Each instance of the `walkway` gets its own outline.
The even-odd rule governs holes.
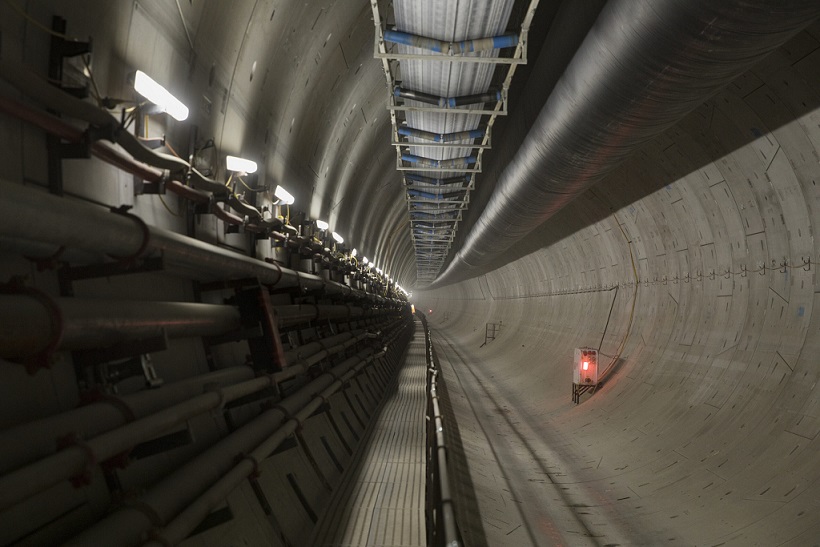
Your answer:
[[[426,542],[425,516],[424,512],[426,467],[425,457],[426,366],[424,332],[420,322],[416,321],[416,332],[400,365],[396,381],[389,389],[379,415],[373,420],[369,439],[365,440],[356,455],[357,461],[334,495],[331,507],[317,525],[313,544],[324,546],[369,546],[402,547],[423,546]]]

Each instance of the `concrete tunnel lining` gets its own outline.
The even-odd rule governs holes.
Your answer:
[[[820,320],[815,312],[818,245],[815,237],[820,169],[820,26],[815,22],[666,132],[642,146],[620,168],[507,251],[479,277],[431,291],[413,289],[415,306],[428,314],[456,426],[464,454],[454,459],[463,499],[456,506],[467,544],[536,544],[564,541],[634,544],[813,545],[820,536],[820,399],[818,395]],[[112,96],[126,92],[124,72],[140,66],[166,81],[179,80],[179,94],[191,104],[202,134],[213,136],[220,152],[257,156],[267,182],[284,182],[310,217],[323,217],[409,289],[415,267],[401,188],[389,139],[383,74],[373,55],[373,29],[368,3],[326,0],[299,3],[271,0],[222,4],[187,2],[172,2],[98,2],[65,6],[70,35],[94,37],[96,82]],[[215,545],[227,537],[265,544],[285,544],[275,530],[306,538],[313,526],[281,468],[297,474],[310,501],[327,497],[301,448],[267,459],[260,486],[287,507],[279,517],[264,513],[249,482],[229,496],[233,520],[182,544]],[[1,368],[3,428],[74,409],[80,393],[69,358],[63,358],[33,378],[6,361]],[[169,213],[156,196],[133,196],[133,178],[95,159],[63,162],[67,198],[128,205],[150,225],[185,234],[185,220]],[[46,185],[46,149],[44,133],[5,115],[0,115],[0,178],[34,187]],[[306,437],[313,447],[324,435],[344,465],[354,458],[344,449],[364,437],[366,415],[379,408],[366,384],[334,396],[334,427],[322,416],[313,417]],[[141,274],[135,279],[77,283],[78,298],[191,301],[195,294],[188,280],[164,274]],[[101,472],[85,491],[64,487],[0,518],[44,520],[80,502],[74,518],[85,527],[102,517],[110,500]],[[197,442],[174,453],[137,463],[120,474],[124,488],[137,490],[169,473],[230,431],[222,417],[201,415],[190,424]],[[599,345],[604,355],[621,355],[602,387],[575,407],[569,399],[572,348]],[[48,39],[2,2],[2,54],[39,69],[48,57]],[[191,379],[209,370],[200,341],[184,338],[154,356],[154,366],[167,381]],[[524,514],[507,509],[516,522],[487,524],[493,510],[516,499],[475,474],[483,468],[496,470],[529,504]],[[39,272],[18,252],[5,249],[0,238],[2,279],[25,273],[43,290],[55,291],[53,273]],[[205,215],[198,226],[198,236],[206,242],[247,251],[245,234],[226,234],[220,221]],[[570,4],[542,1],[534,33],[577,37],[580,29],[549,29],[552,17]],[[187,139],[184,125],[152,121],[150,132],[176,143]],[[212,358],[226,367],[244,363],[243,347],[217,347]],[[502,458],[471,459],[470,448],[488,450],[502,438],[508,444]],[[46,21],[55,9],[48,1],[25,2],[28,15]],[[486,174],[500,174],[501,148],[514,146],[501,142],[488,156]],[[340,477],[331,457],[319,450],[319,462],[334,481]],[[498,139],[514,135],[518,117],[499,123]],[[482,346],[486,323],[502,324],[496,339]],[[476,213],[489,196],[480,188],[470,212]],[[512,111],[537,112],[533,105],[511,101]],[[555,482],[555,490],[542,489],[535,474]],[[554,530],[537,526],[545,514],[556,525]],[[234,414],[238,424],[250,419],[249,409]],[[16,96],[8,82],[0,82],[0,93]],[[180,20],[185,20],[194,46],[188,44]],[[65,541],[58,533],[40,540]]]
[[[442,342],[451,341],[466,358],[460,376],[474,375],[510,409],[510,420],[531,433],[527,441],[554,440],[548,445],[557,457],[555,481],[572,489],[582,485],[605,498],[604,504],[649,543],[679,538],[690,544],[811,544],[820,528],[811,515],[818,502],[820,470],[817,464],[817,361],[813,351],[818,325],[811,312],[815,302],[815,267],[807,259],[818,250],[810,228],[818,173],[815,110],[788,95],[795,88],[815,96],[816,25],[774,54],[634,156],[602,185],[586,193],[530,237],[528,254],[484,276],[416,297]],[[606,356],[614,355],[627,334],[635,280],[631,271],[630,246],[639,266],[635,320],[619,362],[600,390],[576,407],[568,403],[573,347],[599,346]],[[487,323],[503,324],[498,337],[482,348]],[[541,456],[522,449],[524,461],[504,463],[504,470],[514,470]],[[489,417],[496,403],[489,393],[476,399]],[[534,476],[508,471],[524,482]],[[786,112],[798,113],[797,119],[787,122]],[[603,332],[611,305],[612,318]]]

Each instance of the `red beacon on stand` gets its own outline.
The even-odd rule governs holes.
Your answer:
[[[590,348],[576,348],[574,353],[572,399],[577,405],[580,401],[580,396],[587,391],[594,392],[599,383],[598,374],[598,350]]]

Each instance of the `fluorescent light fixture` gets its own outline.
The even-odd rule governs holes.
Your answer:
[[[316,223],[317,227],[321,230],[326,230],[329,226],[327,222],[321,220],[317,220]]]
[[[377,267],[376,270],[376,272],[380,275],[382,275],[382,270]]]
[[[257,164],[253,161],[229,155],[226,158],[226,165],[228,170],[235,172],[254,173],[257,169]]]
[[[274,195],[279,199],[282,205],[288,205],[293,204],[295,200],[294,196],[282,187],[277,185],[275,189]]]
[[[134,89],[142,96],[161,108],[176,120],[181,121],[187,119],[190,110],[180,101],[162,86],[140,70],[137,69],[134,80]]]
[[[364,265],[366,265],[370,262],[369,261],[367,257],[363,257],[362,261]]]
[[[357,249],[355,248],[353,248],[350,254],[351,254],[352,257],[356,257],[357,255]]]
[[[340,244],[344,242],[344,238],[341,235],[334,231],[333,233],[332,231],[332,236],[335,241]]]

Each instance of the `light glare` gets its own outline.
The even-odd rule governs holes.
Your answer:
[[[189,109],[161,85],[155,81],[142,71],[137,70],[135,75],[134,84],[135,91],[151,102],[160,107],[172,117],[179,121],[183,121],[188,118]]]
[[[257,169],[257,165],[254,161],[229,155],[226,158],[226,165],[228,170],[235,172],[254,173]]]
[[[280,201],[282,205],[288,205],[293,204],[295,200],[294,196],[282,187],[277,184],[274,194]]]

